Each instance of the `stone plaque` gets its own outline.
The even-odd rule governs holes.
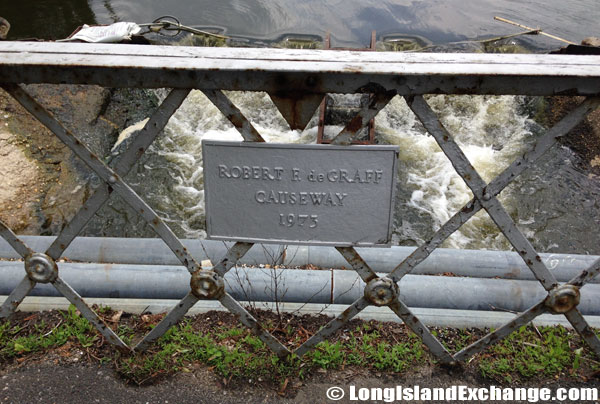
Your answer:
[[[271,243],[346,246],[390,246],[398,149],[394,146],[345,146],[206,141],[202,141],[207,234],[210,239]]]

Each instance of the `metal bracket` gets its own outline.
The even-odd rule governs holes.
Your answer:
[[[563,314],[572,310],[580,303],[580,292],[578,287],[570,284],[565,284],[557,287],[550,291],[544,302],[553,314]]]
[[[26,273],[31,280],[38,283],[50,283],[55,281],[58,277],[58,268],[54,260],[46,254],[40,253],[33,253],[25,258],[24,264]]]
[[[388,278],[376,278],[367,283],[364,290],[364,297],[372,304],[378,306],[387,306],[396,300],[399,295],[399,289],[397,284],[392,280]]]
[[[198,270],[192,274],[190,285],[192,293],[199,299],[219,299],[225,292],[225,287],[223,278],[213,271],[209,270]]]

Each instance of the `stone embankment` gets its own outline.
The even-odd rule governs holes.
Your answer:
[[[28,113],[6,92],[0,90],[0,196],[0,219],[18,234],[56,234],[73,216],[94,187],[99,184],[98,178],[65,146],[47,129]],[[156,98],[153,93],[142,90],[114,90],[93,86],[67,85],[29,85],[25,88],[68,129],[74,133],[96,154],[101,158],[108,155],[119,134],[123,129],[145,117],[156,105]]]
[[[561,139],[561,143],[575,151],[582,158],[583,169],[589,171],[590,175],[600,179],[600,109],[591,113],[578,125],[565,136]],[[584,97],[546,97],[544,100],[546,106],[545,111],[541,118],[541,122],[544,126],[549,127],[555,124],[578,104],[583,101]]]

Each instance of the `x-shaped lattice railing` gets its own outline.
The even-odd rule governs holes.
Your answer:
[[[259,324],[257,320],[225,290],[223,276],[254,244],[237,242],[211,270],[202,269],[170,229],[158,216],[122,179],[147,149],[188,95],[189,89],[172,90],[153,114],[139,135],[135,137],[125,152],[112,162],[112,169],[102,162],[68,130],[18,85],[3,85],[4,89],[59,138],[102,179],[102,183],[44,253],[34,252],[0,221],[0,234],[25,261],[25,276],[0,308],[0,317],[11,315],[36,283],[50,283],[80,310],[108,341],[122,348],[129,348],[59,275],[56,261],[114,191],[142,216],[174,253],[191,274],[190,291],[133,349],[143,350],[180,320],[199,299],[216,299],[233,313],[277,354],[283,357],[292,353],[301,356],[333,333],[368,306],[387,306],[415,332],[442,363],[451,364],[463,360],[499,340],[544,312],[563,314],[595,352],[600,356],[600,341],[578,310],[580,288],[600,273],[600,260],[596,261],[579,275],[564,285],[559,284],[505,210],[496,197],[509,183],[524,171],[600,104],[600,97],[588,98],[540,138],[532,148],[488,184],[482,179],[422,96],[405,97],[409,106],[449,159],[457,172],[475,196],[433,235],[430,240],[419,247],[387,275],[379,278],[353,247],[336,247],[366,284],[363,296],[292,352]],[[400,298],[398,283],[466,222],[482,209],[486,211],[548,293],[544,299],[503,326],[455,354],[451,354],[418,318],[414,315]],[[333,140],[333,144],[349,145],[362,128],[386,106],[397,93],[381,91],[374,96]],[[264,142],[260,134],[221,90],[204,90],[205,94],[240,132],[245,141]]]

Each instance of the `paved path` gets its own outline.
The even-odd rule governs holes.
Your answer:
[[[410,386],[417,384],[423,387],[448,387],[454,385],[467,385],[473,387],[489,387],[489,383],[482,383],[466,373],[450,374],[440,369],[430,369],[414,370],[411,374],[395,379],[370,376],[358,376],[352,371],[340,371],[315,374],[309,382],[296,387],[296,391],[293,397],[280,397],[273,389],[252,386],[246,383],[222,388],[214,374],[203,368],[193,373],[180,374],[152,386],[140,387],[127,385],[116,377],[113,370],[107,367],[94,367],[81,364],[59,365],[45,364],[29,364],[11,372],[0,376],[0,403],[54,403],[58,404],[79,403],[114,403],[141,404],[176,403],[181,404],[192,403],[196,404],[265,403],[295,403],[306,404],[329,403],[358,403],[366,401],[348,401],[349,386],[364,387],[393,387],[397,385]],[[327,400],[326,391],[333,386],[342,386],[346,396],[338,401]],[[593,387],[600,387],[600,380],[595,380],[578,386]],[[577,386],[571,383],[565,383],[548,387],[566,387]],[[494,401],[501,404],[505,401]]]

